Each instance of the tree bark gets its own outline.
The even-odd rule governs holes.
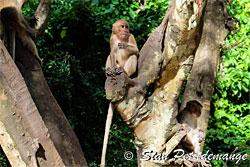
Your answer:
[[[118,84],[114,86],[109,82],[110,78],[108,78],[105,87],[108,98],[112,100],[121,117],[134,132],[136,148],[139,156],[138,159],[149,157],[142,154],[149,150],[150,160],[140,160],[138,166],[144,167],[166,166],[176,166],[187,165],[194,166],[198,164],[206,165],[204,161],[188,162],[181,159],[170,159],[164,160],[156,156],[154,160],[152,155],[159,154],[170,156],[174,149],[181,147],[181,143],[183,139],[189,132],[189,128],[177,121],[177,115],[185,109],[187,103],[191,101],[198,101],[202,106],[201,115],[198,120],[198,126],[202,131],[206,132],[209,113],[209,105],[213,93],[214,81],[216,77],[219,52],[219,48],[228,32],[225,28],[223,10],[222,0],[199,0],[195,1],[183,0],[172,0],[162,24],[154,31],[140,51],[138,63],[138,75],[135,79],[138,83],[133,87],[128,87],[127,93],[123,92],[124,86],[119,89],[117,85],[127,85],[119,83],[125,81],[117,79]],[[183,85],[191,69],[192,71],[184,92],[181,106],[179,111],[178,103]],[[202,142],[200,151],[202,151],[203,144]],[[117,77],[112,77],[113,80]],[[121,100],[121,93],[123,97]]]
[[[40,65],[36,58],[24,47],[20,40],[16,38],[16,62],[17,68],[5,50],[3,55],[8,58],[2,57],[0,73],[1,83],[0,88],[2,88],[3,95],[0,101],[2,110],[1,111],[1,119],[0,126],[5,138],[0,138],[1,144],[11,164],[15,166],[36,166],[47,166],[82,166],[87,167],[88,165],[82,152],[80,144],[76,136],[58,104],[52,94],[45,79]],[[36,32],[36,40],[43,35],[48,20],[50,4],[52,3],[52,0],[40,0],[39,6],[36,12],[38,23],[35,28]],[[13,75],[7,74],[7,71],[13,72],[12,68],[16,70]],[[19,91],[8,90],[10,88]],[[17,104],[20,108],[14,108]],[[0,45],[3,50],[5,46]],[[20,98],[21,102],[15,98]],[[6,97],[8,101],[3,101]],[[11,64],[11,66],[5,64],[7,63]],[[18,68],[22,75],[19,74]]]
[[[66,166],[59,154],[58,150],[56,148],[54,143],[51,138],[51,134],[48,130],[41,117],[34,102],[33,101],[25,83],[20,73],[6,49],[2,42],[0,41],[1,48],[0,63],[0,112],[0,143],[12,166],[16,167],[31,166],[37,167],[38,165],[43,166]]]
[[[222,4],[223,1],[213,1],[209,0],[207,5],[205,14],[204,19],[204,23],[201,40],[198,48],[195,55],[194,64],[192,68],[192,71],[187,83],[183,97],[181,106],[180,110],[181,112],[188,102],[194,100],[199,102],[203,107],[201,111],[201,115],[198,119],[198,127],[205,132],[207,129],[210,110],[210,101],[212,97],[214,89],[216,77],[217,75],[220,52],[219,50],[224,40],[228,33],[228,30],[225,28],[223,11]],[[201,149],[203,148],[204,143],[203,141]]]

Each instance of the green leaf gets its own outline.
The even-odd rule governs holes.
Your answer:
[[[246,92],[249,92],[249,88],[244,85],[242,85],[242,89]]]
[[[221,119],[222,117],[226,117],[227,115],[225,111],[223,110],[216,110],[214,114],[215,118],[217,119]]]
[[[135,14],[133,10],[131,9],[130,8],[129,13],[130,17],[133,18],[135,17]]]
[[[227,97],[227,93],[228,92],[224,91],[223,90],[222,95],[224,98]]]
[[[243,78],[243,80],[248,86],[250,82],[250,79],[246,78]]]
[[[66,30],[62,30],[60,35],[61,35],[62,40],[66,35]]]
[[[117,0],[112,0],[112,2],[111,0],[112,4],[118,5],[119,3],[119,1]]]

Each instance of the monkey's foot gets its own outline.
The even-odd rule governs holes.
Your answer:
[[[106,70],[106,75],[110,77],[113,76],[113,72],[111,68],[109,66]]]
[[[115,75],[119,75],[124,72],[125,73],[124,69],[121,67],[116,67],[114,71],[115,71]]]
[[[107,77],[114,77],[121,74],[121,73],[125,73],[124,69],[122,67],[118,67],[112,68],[108,67],[106,70],[106,73]]]

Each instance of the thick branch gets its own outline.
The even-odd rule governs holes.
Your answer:
[[[207,127],[208,123],[210,108],[210,101],[213,93],[218,66],[219,54],[220,53],[219,49],[225,38],[228,32],[225,27],[223,13],[222,0],[210,0],[207,5],[204,19],[204,23],[201,40],[199,46],[195,55],[194,64],[192,68],[192,71],[186,86],[182,101],[180,112],[184,109],[189,101],[196,101],[200,103],[203,107],[201,111],[201,115],[198,120],[198,128],[206,132]]]
[[[80,144],[76,136],[66,118],[64,114],[50,90],[48,86],[40,65],[32,54],[24,48],[21,42],[16,38],[16,48],[17,52],[16,57],[16,64],[24,78],[26,84],[39,112],[45,123],[51,136],[53,142],[54,142],[57,149],[64,162],[68,166],[87,166],[87,163],[83,154],[81,148]]]
[[[0,143],[10,162],[12,166],[16,167],[25,166],[32,166],[37,167],[38,165],[43,166],[65,166],[63,160],[55,146],[55,145],[51,138],[51,134],[48,130],[37,109],[34,103],[23,79],[20,73],[6,49],[1,40],[0,45],[1,49],[0,54],[0,120]],[[46,149],[46,152],[41,151]]]
[[[177,1],[173,0],[162,23],[149,38],[143,47],[140,53],[138,68],[137,85],[128,89],[128,97],[124,100],[116,103],[116,108],[126,123],[133,128],[135,136],[135,144],[140,155],[145,150],[151,150],[158,153],[162,153],[167,148],[174,149],[171,147],[164,147],[170,136],[172,128],[177,124],[176,117],[178,110],[178,101],[182,85],[186,78],[191,68],[193,61],[193,55],[199,42],[200,22],[205,1]],[[140,166],[159,166],[158,162],[142,161]],[[149,95],[148,87],[152,87],[154,90]],[[180,140],[181,136],[176,137]]]
[[[137,85],[129,88],[127,97],[123,100],[116,102],[115,106],[125,122],[134,129],[135,141],[139,155],[145,150],[151,150],[154,152],[161,153],[165,152],[170,153],[176,145],[176,140],[180,141],[185,134],[183,132],[179,137],[177,133],[171,140],[172,135],[171,130],[176,126],[177,122],[176,117],[178,113],[178,101],[183,83],[191,69],[193,62],[193,55],[195,55],[195,59],[191,75],[186,87],[181,108],[181,112],[186,106],[187,102],[193,101],[197,101],[203,106],[202,113],[198,122],[198,127],[205,132],[207,127],[210,100],[213,92],[214,80],[216,76],[219,48],[227,33],[225,29],[224,22],[222,5],[221,1],[210,0],[206,12],[203,11],[206,1],[201,0],[193,1],[188,0],[178,1],[171,0],[171,7],[168,11],[162,23],[157,29],[149,38],[140,53],[138,68]],[[160,162],[152,161],[141,161],[140,166],[160,166]],[[202,25],[200,21],[205,12],[205,16]],[[149,86],[153,88],[152,92],[148,93]],[[193,162],[193,164],[198,163],[204,164],[206,162]],[[165,147],[166,143],[170,144]]]

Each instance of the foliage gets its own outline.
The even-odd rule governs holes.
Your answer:
[[[212,107],[209,125],[207,135],[205,148],[210,150],[215,153],[232,153],[235,148],[239,148],[235,153],[247,154],[250,155],[250,95],[249,97],[250,89],[250,50],[249,52],[250,44],[250,11],[249,13],[250,5],[249,0],[233,0],[231,8],[228,9],[230,15],[233,15],[239,19],[241,23],[241,31],[235,35],[237,40],[242,42],[234,47],[223,51],[224,59],[224,74],[218,74],[223,76],[217,85],[215,91],[212,102],[213,106]],[[236,42],[232,36],[233,32],[226,38],[226,45]],[[226,163],[220,160],[218,161],[212,161],[214,166],[218,167]],[[240,165],[242,167],[248,167],[250,162],[250,157],[248,161],[242,161]],[[226,164],[233,167],[235,162],[231,161]]]
[[[131,30],[135,37],[139,48],[141,48],[145,41],[149,35],[161,22],[164,16],[166,11],[169,4],[169,0],[147,0],[147,5],[142,8],[137,1],[133,0],[119,0],[107,1],[95,0],[91,2],[91,10],[98,19],[96,19],[96,35],[104,35],[104,39],[109,42],[112,24],[117,20],[124,18],[129,22]]]
[[[0,165],[1,167],[5,167],[10,166],[10,165],[1,147],[0,148]]]

